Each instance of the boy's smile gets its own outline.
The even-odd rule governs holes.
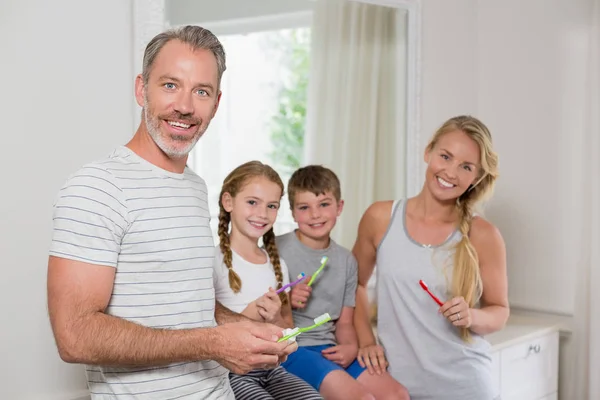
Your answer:
[[[306,239],[319,242],[323,241],[326,246],[329,241],[329,234],[334,227],[343,207],[343,200],[337,201],[332,193],[328,192],[317,195],[308,191],[295,193],[294,206],[292,213],[294,219],[298,225],[298,233],[302,241],[302,236]]]

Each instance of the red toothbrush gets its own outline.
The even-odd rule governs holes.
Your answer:
[[[423,280],[420,280],[419,283],[423,290],[427,292],[439,306],[443,306],[443,302],[441,301],[431,292],[426,284]]]

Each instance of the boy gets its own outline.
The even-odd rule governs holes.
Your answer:
[[[297,336],[298,351],[290,355],[283,365],[288,371],[302,378],[318,390],[325,399],[409,399],[407,391],[386,372],[372,375],[357,362],[358,344],[353,319],[357,281],[357,263],[351,252],[334,242],[329,235],[343,209],[339,180],[333,171],[321,166],[311,165],[299,169],[293,173],[288,184],[288,196],[293,217],[298,226],[296,230],[276,238],[280,256],[286,261],[292,279],[302,272],[310,275],[320,266],[322,256],[328,256],[327,264],[309,288],[305,283],[292,288],[292,312],[295,326],[303,327],[313,324],[313,319],[324,313],[330,313],[332,320],[313,330]]]

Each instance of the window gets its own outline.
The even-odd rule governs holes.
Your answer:
[[[222,96],[219,109],[204,136],[198,143],[190,156],[189,166],[206,180],[209,192],[209,203],[212,218],[211,225],[216,241],[218,221],[218,198],[223,180],[230,171],[246,161],[259,160],[272,166],[280,174],[285,186],[291,174],[301,163],[303,148],[310,45],[310,28],[306,26],[286,29],[264,30],[241,34],[218,35],[226,50],[227,58],[227,68],[222,81]],[[274,230],[277,235],[292,230],[295,225],[291,216],[288,200],[284,195]]]

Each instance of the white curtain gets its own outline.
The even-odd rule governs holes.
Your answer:
[[[363,212],[373,201],[394,198],[404,191],[405,158],[397,151],[404,148],[405,134],[405,96],[398,96],[405,86],[405,60],[401,55],[405,39],[405,12],[392,8],[370,5],[344,0],[317,0],[314,11],[312,30],[310,82],[308,96],[304,164],[320,164],[332,169],[340,178],[345,208],[332,235],[339,244],[351,248],[355,241],[358,223]]]
[[[592,0],[592,9],[589,41],[588,90],[587,124],[585,132],[584,167],[583,171],[586,176],[584,183],[583,210],[582,219],[584,226],[584,258],[579,267],[576,310],[573,340],[575,356],[571,391],[575,391],[568,398],[587,400],[600,400],[600,0]]]

